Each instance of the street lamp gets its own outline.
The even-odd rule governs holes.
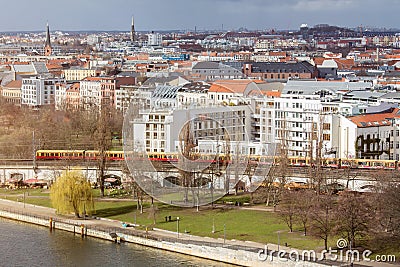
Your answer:
[[[224,246],[226,242],[226,225],[224,222]]]
[[[277,231],[278,241],[278,253],[280,250],[280,232],[282,231]]]
[[[178,216],[177,218],[177,238],[179,238],[179,222],[180,218]]]

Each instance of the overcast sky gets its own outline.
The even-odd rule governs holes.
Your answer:
[[[48,0],[14,0],[3,3],[0,18],[0,31],[43,30],[48,20],[51,30],[125,30],[129,32],[132,14],[135,18],[135,26],[138,31],[151,30],[169,30],[174,29],[191,30],[196,26],[198,30],[209,29],[221,29],[223,24],[224,30],[236,29],[243,27],[250,29],[298,29],[303,22],[311,26],[322,23],[341,26],[354,27],[361,25],[391,28],[400,28],[399,22],[400,0],[394,0],[66,0],[62,1]]]

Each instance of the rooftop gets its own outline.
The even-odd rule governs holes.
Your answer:
[[[383,126],[390,126],[391,124],[391,119],[395,118],[400,116],[400,110],[397,108],[393,108],[390,112],[382,113],[365,114],[349,117],[348,119],[357,125],[357,127],[362,128],[372,127]]]

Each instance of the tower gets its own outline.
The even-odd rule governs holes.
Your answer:
[[[136,42],[136,35],[134,23],[134,18],[132,15],[132,19],[131,32],[131,37],[130,35],[131,43],[132,43]]]
[[[52,51],[50,39],[50,34],[49,25],[47,22],[46,37],[46,38],[44,50],[45,52],[44,51],[45,56],[47,56],[51,55]]]

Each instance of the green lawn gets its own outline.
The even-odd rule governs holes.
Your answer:
[[[214,237],[215,238],[224,238],[224,224],[227,239],[248,240],[263,243],[278,243],[278,230],[281,244],[287,243],[289,246],[304,249],[315,249],[323,247],[323,242],[317,239],[310,237],[304,237],[300,229],[296,229],[294,233],[289,233],[286,225],[278,218],[277,214],[271,212],[237,209],[238,208],[219,209],[201,208],[198,213],[195,208],[179,208],[162,204],[158,204],[158,208],[155,227],[172,231],[177,231],[177,224],[176,217],[180,218],[179,224],[180,232],[188,232],[193,235]],[[134,202],[123,205],[119,204],[117,208],[98,208],[101,206],[96,206],[96,216],[102,217],[106,217],[127,222],[134,223],[136,217],[136,223],[141,225],[152,226],[153,221],[147,205],[142,215]],[[165,222],[165,216],[171,216],[172,221]],[[103,203],[101,205],[115,205],[117,204]],[[212,233],[214,222],[215,232]],[[334,240],[331,246],[335,245],[336,240]]]
[[[153,219],[150,213],[150,202],[144,203],[144,211],[142,215],[136,205],[136,201],[124,199],[102,200],[96,197],[94,216],[114,219],[131,223],[135,223],[149,227],[155,227],[176,232],[177,228],[177,223],[176,218],[180,217],[179,224],[180,232],[187,232],[193,235],[214,237],[215,238],[224,238],[224,228],[227,239],[245,240],[259,242],[264,244],[271,243],[278,244],[278,236],[282,245],[286,243],[291,247],[302,249],[322,249],[324,243],[320,240],[309,236],[305,237],[299,227],[295,227],[293,233],[289,233],[287,226],[274,212],[242,209],[232,206],[221,208],[201,207],[199,212],[194,208],[181,208],[160,203],[156,203],[157,208],[156,217],[156,224],[153,226]],[[0,189],[0,197],[20,202],[24,201],[24,191],[25,193],[25,202],[36,205],[51,207],[49,196],[49,190],[34,189],[24,190],[14,190]],[[249,200],[237,197],[226,197],[222,200],[229,201],[247,201]],[[329,246],[335,247],[337,238],[336,236],[329,241]],[[165,222],[165,216],[171,216],[172,221]],[[98,190],[94,190],[94,195],[99,196]],[[213,226],[215,231],[212,234]]]

